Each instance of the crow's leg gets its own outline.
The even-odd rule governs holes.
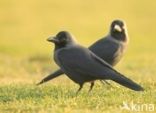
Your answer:
[[[83,87],[83,84],[79,84],[80,86],[76,93],[77,94],[80,92]]]
[[[94,85],[94,81],[92,81],[90,87],[89,91],[87,92],[91,92],[91,90],[92,90]]]

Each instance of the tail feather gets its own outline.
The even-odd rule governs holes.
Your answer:
[[[118,74],[118,75],[114,77],[113,78],[112,80],[120,84],[121,85],[122,85],[133,90],[138,91],[144,91],[144,88],[130,79],[126,77],[119,73]]]
[[[46,82],[48,82],[48,81],[53,79],[63,74],[63,71],[59,69],[60,70],[58,70],[53,73],[49,75],[44,78],[38,83],[35,85],[40,85]]]

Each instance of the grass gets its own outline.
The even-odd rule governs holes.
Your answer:
[[[156,77],[155,79],[156,73],[155,67],[156,63],[155,56],[156,58],[156,48],[155,44],[156,40],[155,36],[156,14],[154,11],[156,10],[156,1],[138,0],[117,0],[119,1],[104,0],[93,1],[87,0],[83,1],[79,0],[74,1],[72,0],[65,1],[57,0],[29,0],[25,1],[11,0],[0,0],[0,80],[0,113],[56,113],[80,113],[78,112],[87,113],[110,113],[114,112],[123,113],[129,113],[134,111],[121,110],[120,107],[124,101],[128,103],[132,102],[142,104],[152,104],[156,105]],[[102,85],[98,80],[92,92],[88,94],[89,84],[85,85],[83,90],[78,95],[74,94],[79,87],[65,76],[61,76],[46,84],[38,87],[34,85],[46,75],[58,68],[52,59],[53,47],[50,43],[46,42],[46,38],[51,35],[55,35],[59,30],[68,30],[74,34],[79,43],[87,47],[95,41],[103,36],[108,32],[111,21],[117,18],[121,18],[126,22],[130,39],[129,46],[125,55],[120,63],[115,68],[140,84],[145,87],[145,92],[134,92],[128,89],[122,87],[112,82],[113,88],[106,85]],[[150,111],[142,110],[141,113],[145,113]]]
[[[90,113],[88,112],[94,113],[94,112],[98,113],[107,112],[114,112],[118,111],[122,112],[120,109],[120,105],[122,105],[122,101],[130,102],[133,101],[137,103],[147,103],[156,102],[155,99],[155,95],[156,91],[152,92],[151,89],[155,86],[151,84],[148,84],[152,86],[152,87],[145,87],[149,89],[147,91],[139,93],[123,89],[118,87],[114,88],[108,87],[110,86],[103,87],[99,84],[96,85],[96,87],[92,93],[88,94],[87,91],[87,87],[84,88],[82,92],[78,95],[76,97],[75,91],[76,87],[72,84],[55,84],[47,85],[39,87],[36,87],[30,84],[12,84],[8,85],[5,85],[0,87],[1,94],[0,95],[0,109],[4,112],[55,112],[59,113],[66,112],[72,112],[77,113],[81,111],[83,112]]]

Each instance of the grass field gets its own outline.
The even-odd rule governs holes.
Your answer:
[[[152,0],[120,0],[116,1],[110,0],[69,0],[65,1],[59,0],[29,0],[25,1],[13,0],[0,0],[0,113],[81,113],[129,113],[133,112],[142,113],[156,113],[156,107],[154,111],[150,111],[145,109],[137,111],[133,110],[123,110],[119,107],[125,102],[129,104],[134,103],[140,106],[143,104],[152,104],[156,106],[156,44],[156,28],[155,30],[156,22],[156,1]],[[122,60],[115,68],[127,76],[141,84],[145,88],[145,92],[134,92],[118,85],[112,82],[113,87],[106,85],[102,85],[98,80],[93,90],[89,95],[87,92],[90,84],[86,84],[80,94],[76,96],[75,93],[78,88],[79,87],[65,76],[61,76],[41,86],[34,85],[50,72],[52,72],[58,68],[54,62],[52,55],[54,46],[47,42],[46,39],[51,35],[55,35],[58,31],[67,30],[73,33],[79,43],[87,47],[95,41],[107,34],[111,21],[117,18],[123,19],[127,24],[130,41],[126,54]]]

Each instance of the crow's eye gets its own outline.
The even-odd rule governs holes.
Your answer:
[[[60,41],[64,42],[65,40],[66,42],[66,38],[65,37],[61,37]]]

